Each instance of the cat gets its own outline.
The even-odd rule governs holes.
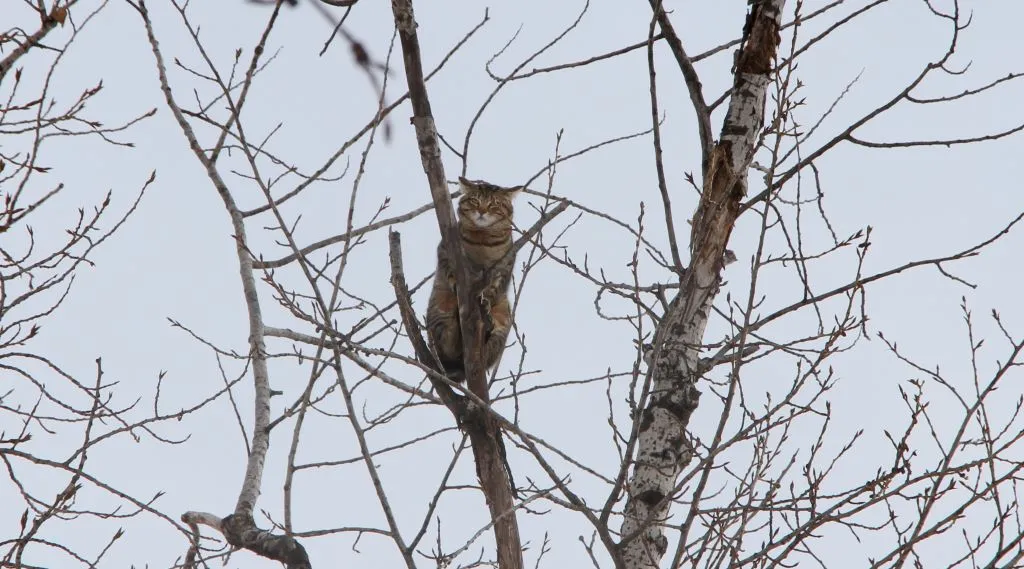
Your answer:
[[[466,257],[471,293],[480,290],[474,299],[483,305],[485,331],[483,351],[485,370],[494,367],[499,361],[511,327],[511,316],[508,294],[514,261],[512,233],[513,199],[524,188],[520,187],[505,188],[481,181],[474,181],[459,177],[462,196],[458,204],[458,227]],[[464,380],[463,350],[454,267],[442,240],[437,249],[438,261],[427,311],[426,321],[428,341],[450,379],[459,382]]]

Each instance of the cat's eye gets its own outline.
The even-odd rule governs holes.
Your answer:
[[[474,198],[465,198],[464,203],[469,207],[475,207],[479,205],[479,203],[478,199]]]

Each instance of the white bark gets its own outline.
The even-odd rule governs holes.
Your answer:
[[[252,445],[235,510],[236,514],[252,515],[260,493],[264,463],[269,444],[269,406],[270,390],[261,311],[258,297],[252,257],[249,253],[243,217],[215,164],[206,154],[193,130],[174,99],[167,78],[165,64],[144,2],[140,2],[139,11],[142,16],[155,59],[161,87],[169,108],[183,132],[193,153],[205,169],[210,180],[223,201],[233,228],[243,293],[248,314],[250,354],[253,372],[254,390],[254,424]]]
[[[622,531],[621,565],[629,569],[656,568],[667,549],[668,541],[663,528],[680,473],[693,457],[693,451],[685,435],[690,416],[697,407],[700,394],[695,386],[701,372],[700,350],[711,306],[718,289],[724,251],[747,187],[747,171],[759,140],[764,118],[766,90],[770,80],[784,0],[756,0],[744,31],[744,42],[737,54],[734,87],[720,140],[709,153],[701,200],[693,219],[691,239],[691,264],[682,280],[679,294],[674,298],[656,334],[650,399],[640,418],[635,469],[628,486],[628,495]]]
[[[242,289],[248,314],[250,355],[253,373],[254,393],[253,437],[244,475],[237,499],[234,513],[216,522],[210,514],[199,512],[186,512],[181,519],[193,526],[200,523],[217,528],[232,546],[244,548],[264,557],[283,562],[288,569],[310,569],[309,558],[302,545],[290,535],[276,535],[256,527],[253,515],[261,490],[262,476],[269,443],[270,410],[269,401],[271,393],[265,346],[265,332],[258,295],[252,257],[248,249],[243,215],[216,167],[214,159],[206,154],[186,117],[174,99],[167,77],[166,68],[144,1],[140,0],[137,9],[144,22],[148,38],[154,55],[161,88],[168,106],[186,138],[190,148],[197,159],[204,167],[211,182],[220,196],[229,215],[234,233]],[[198,545],[194,545],[188,556],[194,556]]]

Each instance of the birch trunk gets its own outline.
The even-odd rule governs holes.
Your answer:
[[[712,303],[718,291],[725,249],[747,189],[747,171],[759,141],[764,118],[765,99],[778,45],[781,14],[785,0],[753,0],[736,61],[732,94],[719,142],[712,147],[705,159],[706,167],[701,198],[693,218],[690,245],[691,263],[682,280],[678,295],[672,301],[656,332],[651,395],[647,406],[642,412],[634,471],[629,483],[622,527],[621,564],[628,569],[656,568],[667,549],[668,541],[663,528],[680,473],[694,455],[686,434],[686,429],[691,415],[698,405],[700,393],[695,385],[703,372],[699,366],[700,350]]]

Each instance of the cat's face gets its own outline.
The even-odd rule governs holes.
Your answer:
[[[481,181],[472,181],[460,177],[460,184],[463,194],[458,205],[459,218],[462,222],[479,229],[506,227],[510,226],[513,212],[512,199],[521,192],[522,187],[505,188]]]

